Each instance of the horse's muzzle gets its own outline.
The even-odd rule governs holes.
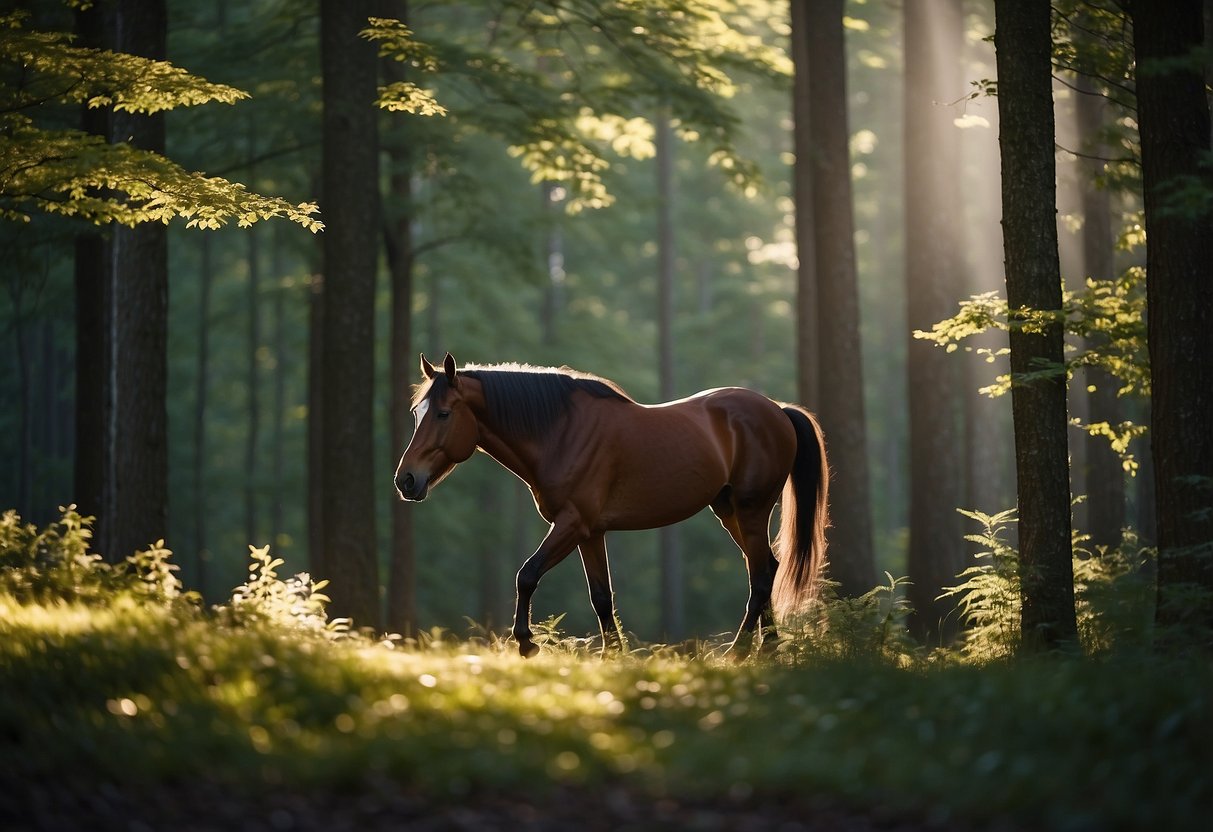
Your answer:
[[[400,472],[395,479],[396,488],[401,499],[408,501],[420,501],[424,499],[428,492],[429,478],[424,476],[416,476],[410,472]]]

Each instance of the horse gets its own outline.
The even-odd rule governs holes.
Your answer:
[[[741,624],[728,650],[738,661],[750,654],[757,626],[763,653],[777,646],[776,613],[781,621],[816,598],[825,564],[829,472],[824,437],[815,416],[800,406],[777,403],[756,391],[735,387],[707,390],[684,399],[656,405],[640,405],[610,380],[563,367],[558,369],[514,364],[457,366],[449,352],[438,369],[421,354],[422,380],[412,396],[415,431],[395,470],[394,483],[401,500],[420,501],[478,448],[529,485],[538,513],[551,525],[544,539],[516,573],[516,606],[512,630],[520,654],[527,659],[539,652],[531,628],[531,599],[543,575],[578,548],[606,652],[624,650],[624,639],[615,608],[605,540],[607,531],[649,529],[677,523],[709,506],[744,555],[750,592]],[[772,512],[782,497],[781,522],[773,545],[769,533]]]

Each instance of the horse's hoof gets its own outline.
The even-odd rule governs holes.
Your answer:
[[[762,640],[760,651],[762,655],[774,655],[778,650],[784,639],[777,637],[768,637]]]
[[[740,645],[735,642],[726,649],[724,656],[730,659],[736,664],[740,664],[748,658],[750,651],[750,645]]]
[[[521,641],[518,646],[520,655],[524,658],[531,658],[539,653],[539,646],[533,642],[527,641]]]

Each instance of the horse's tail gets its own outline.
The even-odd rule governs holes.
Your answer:
[[[828,507],[829,470],[823,433],[815,417],[803,408],[789,404],[782,408],[795,427],[797,444],[793,466],[782,495],[780,528],[773,547],[779,560],[772,593],[772,602],[777,618],[784,620],[802,610],[818,596],[826,562],[826,545],[825,530],[829,526]]]

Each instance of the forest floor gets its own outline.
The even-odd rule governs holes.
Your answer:
[[[125,791],[110,784],[83,793],[64,785],[2,783],[6,797],[0,797],[0,827],[11,832],[75,832],[79,830],[121,830],[129,832],[383,832],[398,830],[418,832],[643,832],[658,830],[697,832],[969,832],[978,828],[1006,832],[1019,828],[1006,821],[976,825],[934,818],[914,817],[883,807],[845,807],[829,799],[692,799],[656,798],[622,784],[599,787],[562,787],[537,795],[469,794],[458,802],[438,801],[383,782],[374,791],[269,791],[250,796],[213,784],[201,783]]]
[[[882,654],[841,655],[821,647],[741,663],[647,647],[604,660],[575,639],[548,641],[539,657],[522,661],[508,643],[481,640],[402,644],[360,637],[337,640],[268,621],[242,623],[220,615],[120,600],[112,603],[15,603],[0,596],[0,829],[17,832],[206,830],[331,832],[395,830],[702,830],[948,832],[971,830],[1204,830],[1213,800],[1213,669],[1204,657],[1062,656],[980,663]]]

